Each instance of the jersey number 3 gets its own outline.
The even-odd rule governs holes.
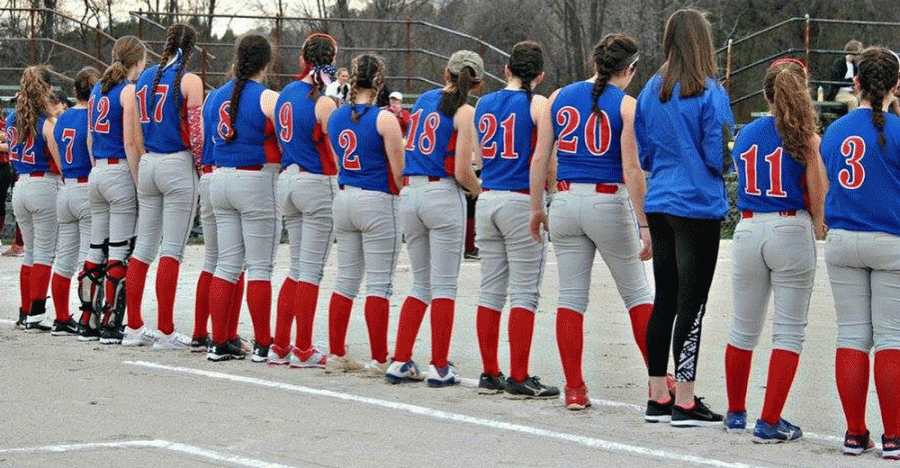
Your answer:
[[[865,142],[860,136],[850,136],[844,140],[841,146],[841,153],[846,159],[845,163],[850,167],[841,170],[838,174],[838,179],[841,186],[847,189],[857,189],[861,187],[865,179],[865,169],[861,163],[862,158],[865,154],[866,148]]]
[[[357,147],[357,136],[353,130],[346,129],[339,134],[338,143],[343,151],[342,165],[344,169],[349,170],[357,171],[361,169],[361,166],[359,156],[355,154]]]
[[[765,156],[765,160],[769,163],[769,189],[766,190],[766,196],[772,197],[783,198],[787,197],[787,193],[783,190],[782,177],[782,163],[783,147],[778,147],[775,151]],[[745,165],[745,193],[754,196],[761,196],[762,194],[758,184],[757,163],[757,157],[758,149],[757,145],[753,145],[750,149],[740,155],[741,160],[743,160]]]

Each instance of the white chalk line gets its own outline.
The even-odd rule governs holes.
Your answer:
[[[415,405],[360,396],[333,391],[313,388],[256,378],[190,368],[177,367],[142,361],[124,361],[123,364],[206,377],[253,385],[366,404],[391,409],[442,420],[459,422],[518,433],[571,442],[590,447],[612,452],[683,462],[715,467],[752,468],[758,467],[741,463],[731,462],[657,449],[653,449],[590,437],[559,432],[523,425],[453,413]]]
[[[68,452],[110,449],[141,448],[152,448],[166,450],[185,454],[218,462],[222,462],[252,468],[293,468],[288,466],[215,451],[180,443],[157,439],[155,440],[137,440],[129,441],[50,445],[46,446],[0,449],[0,454],[67,453]]]

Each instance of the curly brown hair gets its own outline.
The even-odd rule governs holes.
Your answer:
[[[50,110],[51,106],[50,97],[52,89],[43,77],[48,72],[45,66],[30,66],[24,70],[20,82],[20,90],[15,107],[16,113],[15,124],[19,133],[19,141],[26,142],[32,137],[41,133],[41,129],[36,128],[39,116],[46,116],[51,115]]]
[[[791,157],[800,163],[805,164],[811,151],[810,139],[818,130],[818,116],[808,90],[807,72],[800,62],[793,60],[780,60],[773,63],[767,70],[764,82],[764,89],[765,97],[768,102],[785,149]]]

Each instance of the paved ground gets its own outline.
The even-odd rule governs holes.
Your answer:
[[[429,389],[423,385],[389,386],[380,380],[355,376],[329,376],[318,370],[291,370],[246,362],[209,363],[197,354],[104,346],[13,330],[18,304],[18,259],[0,258],[0,284],[6,285],[0,298],[0,403],[4,409],[0,434],[0,467],[92,466],[236,466],[259,467],[300,466],[637,466],[653,463],[658,466],[887,466],[874,452],[858,458],[842,457],[838,449],[845,425],[832,376],[835,334],[833,302],[821,259],[811,306],[807,341],[794,388],[784,414],[808,433],[804,441],[786,445],[752,445],[749,435],[728,435],[719,428],[681,429],[643,423],[641,413],[646,396],[646,373],[631,335],[629,321],[606,268],[599,260],[595,265],[590,308],[585,321],[586,336],[584,369],[595,407],[581,413],[566,412],[561,401],[516,401],[476,395],[471,379],[452,389]],[[724,242],[705,320],[697,390],[716,411],[725,409],[723,357],[731,310],[730,242]],[[451,355],[464,377],[475,379],[481,371],[474,319],[480,274],[477,262],[466,261],[461,269],[459,298]],[[554,255],[550,254],[532,351],[532,372],[550,384],[564,384],[553,332],[557,279]],[[192,330],[194,286],[202,259],[202,246],[190,246],[182,270],[175,316],[176,327],[188,334]],[[758,349],[747,401],[753,419],[762,403],[770,342],[768,326]],[[393,343],[400,304],[412,281],[405,253],[395,279],[390,338]],[[328,266],[315,327],[315,342],[327,343],[327,298],[336,273],[333,263]],[[365,358],[368,348],[360,300],[350,326],[351,353]],[[426,319],[413,358],[427,364],[430,352],[430,330]],[[151,268],[144,312],[146,321],[155,325],[154,272]],[[873,385],[869,398],[869,425],[876,438],[882,433]],[[276,262],[275,293],[287,270],[287,247],[282,245]],[[500,355],[501,364],[509,362],[503,320]],[[246,309],[240,327],[245,338],[253,335]]]

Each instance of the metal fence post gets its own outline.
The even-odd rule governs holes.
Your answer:
[[[732,39],[729,39],[727,46],[726,60],[725,83],[725,87],[730,95],[731,89],[731,78],[732,56]]]
[[[809,65],[810,45],[810,17],[808,13],[805,16],[805,36],[804,40],[805,48],[805,63],[808,69]]]
[[[411,31],[411,22],[407,18],[406,27],[406,67],[407,71],[406,75],[406,92],[407,94],[411,93],[411,83],[410,78],[412,75],[411,48],[412,48]]]

